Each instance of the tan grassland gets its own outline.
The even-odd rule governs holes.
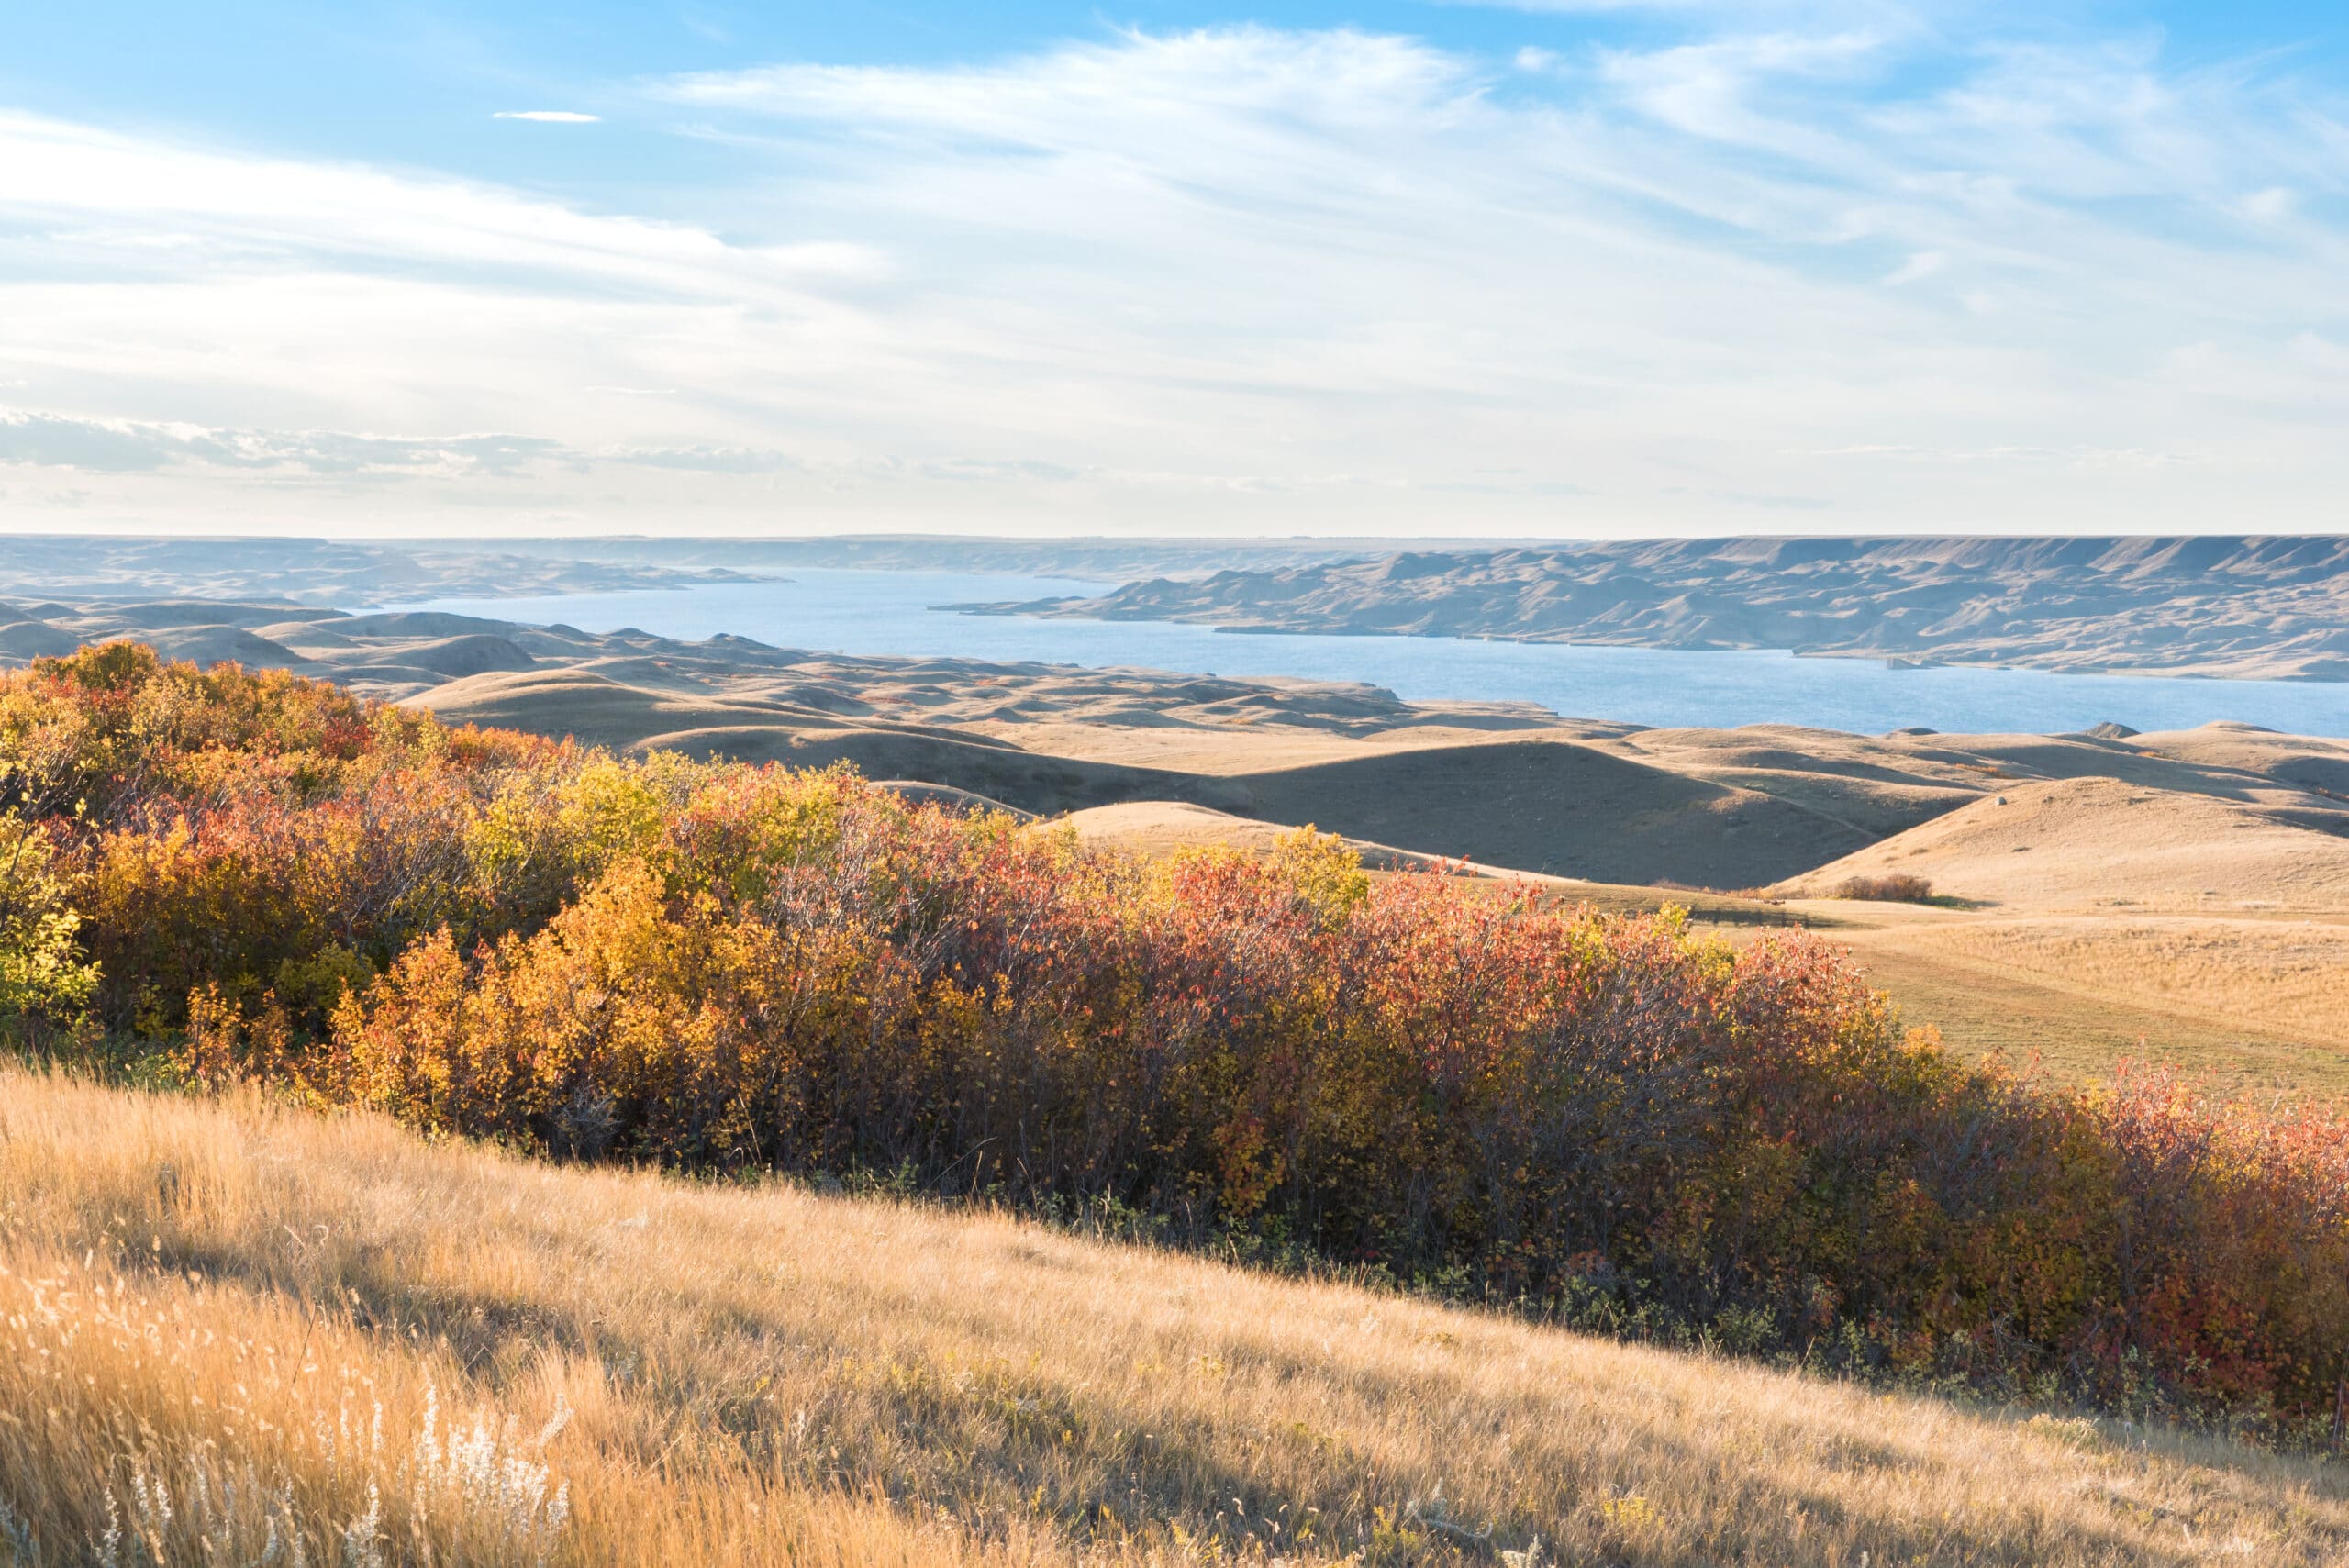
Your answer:
[[[2198,794],[2131,784],[2113,777],[2025,783],[1978,800],[1786,883],[1780,890],[1792,894],[1825,892],[1849,877],[1903,873],[1927,877],[1943,894],[2002,908],[2075,912],[2307,915],[2349,909],[2349,837],[2312,830],[2276,813]]]
[[[1879,951],[1907,941],[1927,951],[2068,986],[2087,999],[2118,1006],[2150,1005],[2184,1018],[2315,1044],[2340,1043],[2343,1020],[2349,1020],[2349,923],[2307,921],[2077,918],[1949,921],[1937,926],[1900,928],[1870,945]]]
[[[2349,1551],[2349,1474],[2336,1465],[2079,1420],[2016,1419],[1698,1356],[1620,1345],[1333,1284],[1281,1281],[1199,1260],[1077,1239],[1001,1216],[531,1163],[474,1147],[429,1146],[384,1122],[228,1101],[150,1096],[7,1069],[0,1074],[0,1491],[37,1562],[94,1562],[111,1527],[125,1562],[144,1535],[167,1562],[259,1562],[270,1538],[317,1562],[911,1564],[1151,1562],[1936,1564],[2334,1563]]]
[[[1961,913],[1926,919],[1876,919],[1868,906],[1820,903],[1786,906],[1798,918],[1820,911],[1838,921],[1826,934],[1847,947],[1870,981],[1892,994],[1911,1021],[1932,1023],[1951,1047],[1971,1055],[2000,1051],[2017,1063],[2035,1061],[2050,1076],[2065,1083],[2106,1082],[2122,1060],[2169,1064],[2226,1094],[2257,1098],[2319,1096],[2349,1103],[2349,942],[2341,924],[2178,918],[2132,923],[2093,917],[2009,921]]]

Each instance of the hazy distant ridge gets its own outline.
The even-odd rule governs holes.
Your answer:
[[[576,552],[551,540],[406,541],[292,539],[15,534],[0,537],[0,594],[12,599],[127,600],[166,599],[275,601],[293,606],[367,606],[464,594],[546,595],[669,587],[744,580],[745,573],[722,566],[640,561]]]
[[[773,579],[796,570],[866,570],[1012,573],[1110,584],[1159,574],[1196,575],[1220,568],[1269,569],[1376,557],[1410,541],[1324,539],[1275,540],[1082,537],[1052,539],[913,535],[831,536],[792,539],[624,537],[365,539],[13,534],[0,537],[0,598],[273,600],[314,606],[370,606],[440,597],[543,595],[692,586],[705,583]],[[1509,543],[1478,539],[1472,548]]]

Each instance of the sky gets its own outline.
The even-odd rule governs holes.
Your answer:
[[[1947,0],[1319,0],[822,4],[83,3],[10,6],[0,60],[0,529],[414,535],[845,532],[1558,537],[1876,531],[2338,531],[2349,514],[2349,6]]]

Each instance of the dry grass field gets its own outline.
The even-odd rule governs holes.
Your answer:
[[[2314,1044],[2344,1044],[2340,1032],[2349,1015],[2349,925],[2333,921],[2096,917],[1960,918],[1886,929],[1873,947],[1883,949],[1903,943],[1998,970],[2019,972],[2076,992],[2085,1000],[2146,1007],[2216,1028]]]
[[[2176,1435],[1977,1412],[1697,1356],[1613,1344],[1329,1283],[1284,1282],[1194,1259],[1084,1240],[999,1216],[529,1163],[475,1147],[427,1145],[384,1123],[228,1101],[148,1096],[6,1069],[0,1090],[0,1524],[21,1562],[584,1563],[1506,1562],[1644,1564],[2326,1564],[2349,1554],[2349,1471]]]
[[[2349,840],[2235,801],[2139,786],[2104,776],[2021,785],[1947,814],[1781,887],[1796,910],[1833,919],[1873,978],[1960,1048],[2040,1057],[2057,1076],[2076,1080],[2107,1076],[2121,1056],[2171,1062],[2226,1089],[2246,1093],[2349,1096]],[[1919,874],[1967,907],[1951,911],[1809,898],[1846,875]]]
[[[1892,994],[1910,1021],[1933,1024],[1950,1047],[1973,1055],[1999,1051],[2017,1062],[2036,1059],[2049,1076],[2065,1083],[2106,1082],[2122,1059],[2169,1063],[2226,1095],[2349,1099],[2349,999],[2328,1015],[2323,998],[2349,992],[2349,968],[2301,967],[2294,951],[2308,940],[2297,923],[2273,933],[2242,922],[2176,922],[2176,929],[2154,931],[2102,921],[2009,923],[1960,916],[1942,921],[1875,925],[1842,910],[1831,939],[1848,946],[1870,982]],[[2340,953],[2341,928],[2318,926],[2314,947]]]
[[[1816,896],[1853,876],[1922,875],[1946,895],[2004,909],[2120,914],[2306,915],[2349,910],[2349,838],[2342,835],[2343,819],[2328,814],[2321,831],[2276,812],[2186,791],[2137,786],[2109,776],[2028,784],[1980,799],[1780,884],[1782,894]]]

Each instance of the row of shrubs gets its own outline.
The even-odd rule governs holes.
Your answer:
[[[1836,885],[1831,895],[1842,900],[1929,903],[1934,900],[1933,885],[1928,879],[1909,873],[1889,873],[1871,876],[1862,875],[1847,878]]]
[[[1832,949],[1798,931],[1729,951],[1667,916],[1626,918],[1547,906],[1435,873],[1370,879],[1337,841],[1303,832],[1267,860],[1210,851],[1154,862],[1080,847],[1069,833],[910,805],[849,774],[612,755],[508,733],[457,729],[284,675],[196,670],[118,644],[0,678],[0,1009],[75,1050],[161,1049],[194,1079],[262,1078],[324,1106],[370,1106],[429,1131],[495,1137],[561,1156],[808,1173],[894,1173],[938,1192],[1151,1214],[1181,1234],[1235,1233],[1567,1317],[2073,1397],[2157,1404],[2308,1436],[2331,1418],[2349,1369],[2349,1135],[2326,1116],[2207,1106],[2165,1075],[2132,1074],[2099,1093],[2055,1092],[1910,1034]]]

